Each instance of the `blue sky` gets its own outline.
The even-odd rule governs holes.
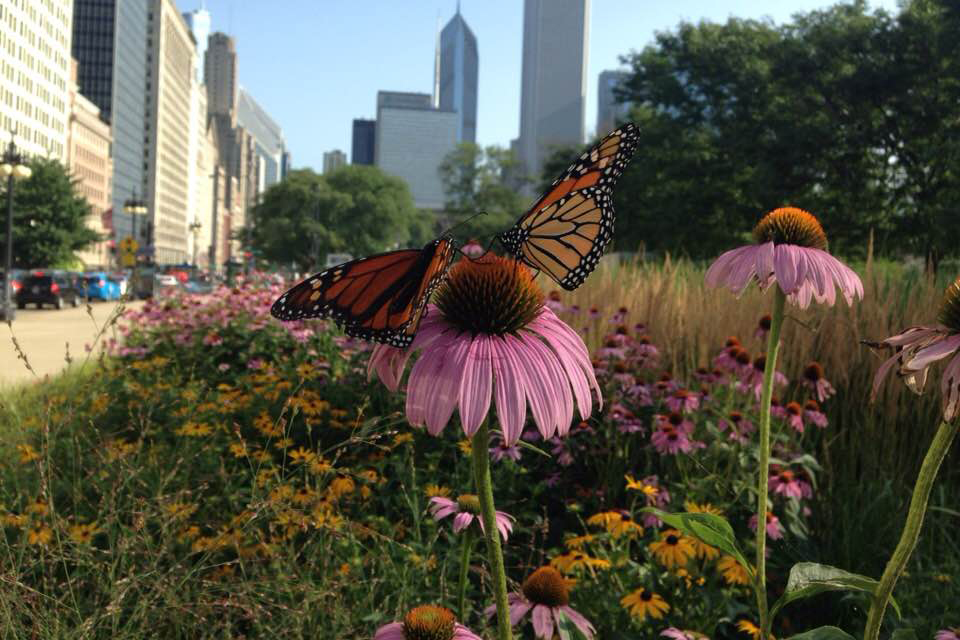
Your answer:
[[[434,49],[438,16],[443,25],[455,12],[457,0],[371,0],[342,2],[331,0],[204,0],[212,18],[212,28],[236,37],[240,82],[282,126],[296,167],[322,167],[322,153],[337,148],[350,153],[352,118],[374,118],[377,90],[431,92]],[[591,0],[586,127],[592,133],[596,122],[596,83],[600,70],[620,68],[619,56],[649,44],[657,31],[672,29],[679,21],[723,21],[730,16],[760,18],[766,16],[780,24],[794,13],[833,5],[827,0],[689,0]],[[461,12],[477,37],[479,53],[478,143],[506,146],[517,134],[519,125],[523,0],[461,0]],[[896,0],[871,0],[870,6],[896,11]],[[181,12],[198,8],[203,0],[177,0]]]

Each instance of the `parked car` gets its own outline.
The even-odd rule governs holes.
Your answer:
[[[82,295],[76,284],[67,273],[60,271],[49,272],[40,270],[32,272],[24,278],[23,283],[15,298],[19,309],[24,309],[27,304],[34,303],[39,310],[45,304],[49,304],[58,309],[62,309],[65,303],[70,304],[75,307],[79,305]]]
[[[201,295],[213,293],[213,285],[210,281],[198,280],[188,280],[183,286],[185,291],[190,294]]]
[[[96,299],[106,301],[119,299],[120,295],[120,288],[118,283],[110,278],[106,272],[88,272],[79,279],[79,287],[82,295],[91,299]]]
[[[129,278],[126,274],[118,272],[119,273],[112,273],[109,277],[110,280],[116,284],[119,292],[119,297],[126,295],[129,283]]]

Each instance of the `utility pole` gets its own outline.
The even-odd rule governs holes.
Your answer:
[[[211,244],[209,254],[209,266],[212,277],[217,271],[217,254],[218,232],[218,191],[219,187],[218,174],[219,169],[215,168],[214,173],[210,176],[213,180],[213,208],[211,234]]]

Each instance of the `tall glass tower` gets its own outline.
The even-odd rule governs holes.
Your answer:
[[[74,0],[72,55],[78,62],[78,83],[80,92],[100,108],[101,117],[112,126],[113,142],[113,185],[112,194],[113,222],[117,240],[132,233],[132,221],[123,211],[123,204],[136,191],[140,197],[144,197],[144,137],[146,94],[148,10],[146,0]]]
[[[458,114],[457,127],[457,142],[476,142],[478,76],[478,51],[476,38],[461,15],[458,3],[457,13],[442,30],[440,37],[439,74],[439,109],[445,111],[454,111]]]

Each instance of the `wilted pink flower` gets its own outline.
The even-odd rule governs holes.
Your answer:
[[[551,453],[556,459],[558,464],[563,467],[568,467],[574,463],[574,459],[572,453],[566,443],[566,441],[554,436],[547,442],[552,445]]]
[[[629,311],[626,307],[621,306],[612,316],[611,321],[614,324],[621,324],[624,322]]]
[[[804,433],[803,408],[798,402],[790,402],[785,406],[787,423],[799,433]]]
[[[759,318],[757,326],[754,332],[754,337],[755,337],[762,341],[766,341],[767,336],[771,328],[772,318],[771,314],[765,314]]]
[[[373,640],[411,640],[411,638],[427,638],[439,640],[482,640],[482,638],[463,625],[457,623],[452,613],[447,608],[431,605],[422,605],[411,610],[404,617],[403,622],[393,622],[378,628]]]
[[[808,364],[804,369],[802,383],[814,391],[818,402],[822,402],[835,394],[835,390],[829,381],[825,379],[823,368],[820,364],[814,361]]]
[[[702,443],[691,441],[689,437],[694,427],[692,422],[683,418],[681,414],[674,412],[667,416],[657,416],[656,428],[651,437],[651,441],[660,455],[669,454],[674,455],[681,452],[688,453],[696,448],[703,447]]]
[[[705,276],[707,284],[712,287],[725,286],[739,296],[751,282],[756,282],[763,290],[776,281],[790,302],[805,309],[812,300],[833,305],[836,299],[836,288],[840,289],[848,304],[852,304],[854,297],[864,298],[862,284],[857,274],[827,252],[827,238],[818,220],[809,213],[795,207],[786,207],[773,210],[764,216],[754,229],[754,237],[757,243],[728,251],[720,256],[709,268]]]
[[[759,402],[761,395],[766,362],[766,355],[760,355],[754,359],[751,367],[741,370],[743,371],[741,383],[738,386],[738,390],[745,392],[752,391]],[[773,381],[775,385],[784,386],[788,385],[788,380],[785,375],[778,371],[774,371]]]
[[[625,359],[627,350],[621,340],[611,336],[606,339],[603,346],[596,354],[602,359],[608,359],[612,358],[620,360]]]
[[[775,493],[788,497],[799,499],[812,497],[812,489],[809,483],[793,471],[788,469],[779,469],[776,465],[772,465],[768,483],[769,489]]]
[[[730,412],[726,418],[719,420],[718,425],[718,429],[722,432],[729,429],[728,437],[732,440],[736,440],[742,444],[748,441],[746,435],[754,431],[755,427],[750,420],[745,417],[742,412],[734,410]]]
[[[828,425],[828,421],[826,415],[822,412],[818,403],[812,399],[805,402],[803,411],[804,419],[820,428],[826,428]]]
[[[783,530],[778,517],[771,512],[768,511],[766,517],[766,533],[768,537],[774,540],[778,540],[783,538]],[[751,530],[755,531],[757,526],[757,517],[755,513],[751,517],[748,524]]]
[[[519,461],[521,458],[521,453],[520,448],[516,445],[506,445],[501,438],[497,437],[493,445],[489,450],[491,457],[494,461],[499,462],[505,458],[509,458],[515,461]]]
[[[516,444],[525,421],[528,403],[539,431],[547,438],[569,432],[575,404],[582,419],[592,413],[592,388],[602,400],[586,347],[580,337],[543,304],[543,297],[526,268],[513,261],[488,254],[481,259],[458,261],[438,292],[436,306],[430,305],[411,346],[404,351],[378,344],[369,360],[368,373],[376,372],[387,387],[395,391],[409,354],[420,349],[421,355],[411,370],[407,386],[406,415],[412,425],[425,425],[431,434],[438,435],[450,420],[457,407],[465,435],[472,436],[486,417],[493,396],[506,445]]]
[[[960,414],[960,277],[947,288],[939,314],[940,324],[915,326],[872,346],[894,348],[896,353],[882,364],[875,377],[871,399],[875,399],[883,379],[895,366],[898,374],[912,391],[921,395],[925,387],[930,367],[940,360],[951,358],[943,372],[941,386],[943,421],[950,422]]]
[[[687,412],[696,410],[700,404],[700,399],[698,395],[685,389],[678,389],[666,397],[666,403],[669,409],[674,412]]]
[[[478,258],[485,253],[485,249],[476,240],[472,239],[465,244],[460,249],[463,254],[471,258]]]
[[[438,521],[450,515],[454,515],[453,528],[454,532],[458,533],[468,527],[476,520],[482,532],[485,528],[480,514],[480,505],[478,497],[472,494],[465,494],[458,497],[456,501],[443,497],[437,496],[430,499],[430,510],[434,519]],[[512,530],[513,517],[501,511],[495,511],[496,526],[505,543]]]
[[[511,626],[516,626],[530,612],[535,638],[542,640],[553,640],[555,626],[559,629],[563,617],[567,617],[588,640],[592,640],[596,631],[590,622],[581,614],[569,606],[569,588],[567,582],[557,570],[549,566],[545,566],[536,570],[525,579],[519,593],[508,593]],[[496,615],[496,604],[485,608],[485,614],[489,617]]]

